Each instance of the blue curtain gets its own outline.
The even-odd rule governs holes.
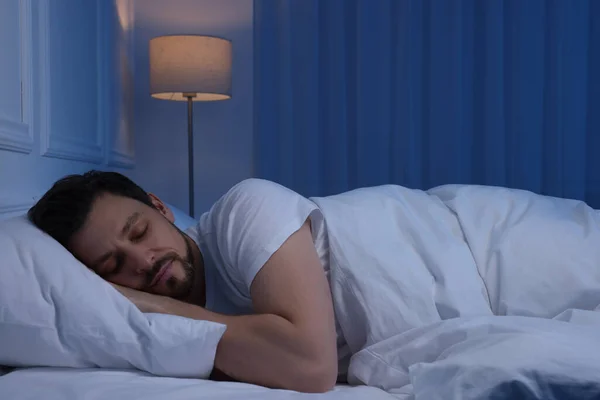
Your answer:
[[[392,183],[423,189],[447,183],[466,183],[507,186],[555,196],[583,199],[600,208],[600,0],[255,0],[255,148],[255,176],[277,181],[307,196],[333,194],[358,187]]]

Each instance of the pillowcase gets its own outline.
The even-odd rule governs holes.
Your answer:
[[[216,347],[226,328],[220,324],[161,314],[144,314],[131,302],[105,281],[87,268],[57,242],[33,225],[24,215],[0,222],[0,344],[0,365],[16,367],[48,366],[81,368],[94,367],[125,369],[138,369],[160,376],[208,378],[213,368]]]

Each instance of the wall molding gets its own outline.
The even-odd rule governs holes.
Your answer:
[[[15,121],[5,118],[0,117],[0,149],[23,153],[29,154],[33,148],[33,137],[31,133],[31,125],[24,123]]]
[[[21,97],[21,120],[17,121],[4,117],[0,117],[0,149],[24,153],[30,153],[34,146],[32,123],[32,104],[33,100],[32,89],[32,55],[33,51],[32,36],[32,13],[31,0],[19,0],[19,29],[20,33]]]
[[[0,196],[0,220],[5,219],[16,216],[25,214],[36,202],[39,198],[35,197],[27,198],[28,197],[20,198],[11,198],[13,197]]]
[[[102,73],[98,72],[98,86],[96,111],[97,117],[96,133],[93,141],[78,140],[60,135],[51,130],[51,89],[50,80],[51,72],[49,48],[50,23],[49,19],[48,0],[38,0],[39,13],[38,24],[38,31],[40,66],[40,147],[42,156],[94,163],[98,164],[103,161],[103,137],[104,119],[102,103],[106,97],[106,91],[105,78]],[[96,26],[97,43],[101,40],[104,34],[104,29],[101,18],[101,1],[96,0],[97,13]],[[98,49],[96,64],[99,65],[98,61],[101,54]]]
[[[114,148],[110,150],[108,156],[108,165],[116,167],[127,168],[133,168],[135,165],[135,156],[132,154],[126,153]]]

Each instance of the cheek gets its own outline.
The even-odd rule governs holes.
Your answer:
[[[162,223],[154,230],[150,236],[150,246],[155,248],[170,249],[174,250],[181,256],[185,256],[186,252],[186,248],[184,240],[179,231],[165,220],[164,223]]]
[[[152,224],[152,228],[147,238],[147,243],[153,247],[164,247],[166,242],[170,242],[171,234],[170,230],[168,225],[166,225],[166,221],[156,221]]]

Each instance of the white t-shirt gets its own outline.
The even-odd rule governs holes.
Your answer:
[[[327,278],[329,279],[329,247],[325,222],[322,214],[314,202],[285,187],[270,181],[259,179],[247,179],[234,186],[212,206],[210,210],[201,216],[197,226],[187,229],[186,233],[195,241],[203,255],[206,281],[206,308],[217,313],[232,315],[252,314],[253,310],[250,289],[253,279],[273,253],[310,218],[313,240]],[[350,354],[336,317],[339,370],[341,376],[346,375]]]

